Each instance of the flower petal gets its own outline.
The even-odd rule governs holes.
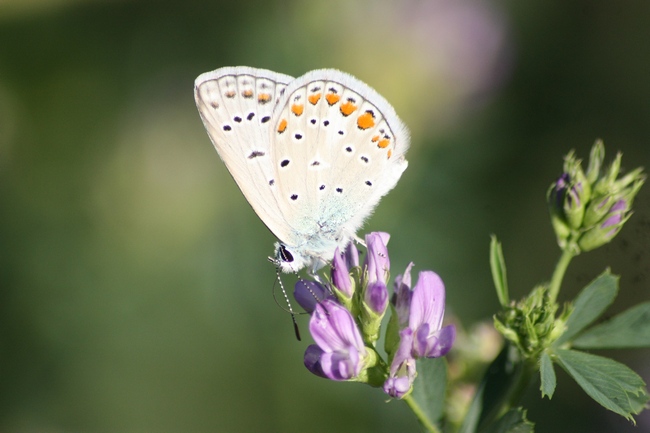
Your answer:
[[[325,378],[329,378],[324,372],[322,368],[320,360],[322,355],[325,352],[316,345],[311,345],[306,348],[304,359],[304,364],[309,371],[318,376]]]
[[[412,383],[410,377],[406,376],[400,377],[391,377],[387,378],[383,386],[384,392],[394,398],[400,399],[411,389]]]
[[[350,242],[346,248],[344,254],[344,258],[348,269],[351,269],[355,267],[359,266],[359,254],[358,250],[354,244],[354,242]]]
[[[402,329],[407,326],[409,320],[409,316],[412,297],[411,284],[411,269],[413,265],[412,261],[407,267],[403,275],[399,275],[395,278],[394,291],[392,299],[392,302],[395,307],[398,319],[399,328]]]
[[[364,262],[364,266],[367,270],[367,274],[368,282],[381,281],[386,283],[390,266],[390,262],[386,245],[390,236],[388,233],[378,232],[373,232],[367,235],[366,234],[367,254]]]
[[[346,350],[350,346],[355,347],[358,352],[365,354],[365,349],[362,338],[355,322],[349,311],[332,300],[328,299],[317,305],[311,317],[309,327],[311,334],[318,346],[326,352],[333,352],[339,350]]]
[[[400,342],[399,347],[393,358],[389,371],[389,376],[386,380],[383,387],[384,392],[395,398],[402,398],[411,388],[416,375],[416,368],[415,359],[410,352],[413,345],[413,334],[411,328],[405,328],[400,333]]]
[[[370,282],[365,291],[364,301],[375,313],[380,315],[384,313],[387,307],[388,303],[388,291],[385,284],[380,281]]]
[[[456,334],[456,329],[453,324],[444,327],[438,331],[434,333],[431,337],[437,341],[429,347],[430,348],[425,356],[430,358],[435,357],[439,357],[443,356],[447,354],[451,348],[455,340]]]
[[[337,247],[332,261],[331,270],[331,279],[333,284],[337,289],[345,294],[348,298],[352,298],[352,283],[347,264],[345,259]]]
[[[344,351],[338,351],[330,353],[324,352],[320,358],[320,362],[322,370],[327,377],[333,380],[348,380],[358,376],[362,367],[360,360],[359,354],[355,348],[351,346]]]
[[[318,303],[328,298],[333,299],[328,290],[321,284],[317,282],[300,279],[296,283],[294,287],[294,297],[300,306],[308,312],[312,313]]]
[[[431,271],[421,271],[419,275],[418,281],[413,291],[410,310],[409,325],[411,329],[416,330],[424,323],[429,323],[430,332],[440,329],[444,315],[445,307],[445,290],[443,282],[437,274]]]
[[[413,343],[413,355],[417,357],[425,357],[430,358],[441,357],[448,353],[455,339],[456,331],[454,325],[449,325],[439,330],[429,333],[429,327],[424,323],[417,331]]]

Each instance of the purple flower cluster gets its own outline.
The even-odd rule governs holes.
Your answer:
[[[416,359],[424,357],[430,358],[444,356],[450,349],[455,338],[455,329],[453,325],[442,327],[445,305],[445,288],[439,276],[431,271],[420,272],[417,284],[411,289],[411,263],[404,274],[396,277],[392,302],[394,319],[398,326],[389,326],[387,332],[396,334],[386,338],[397,343],[386,348],[390,365],[380,361],[375,348],[381,322],[389,304],[388,283],[390,263],[386,246],[390,236],[386,233],[375,232],[365,236],[368,252],[360,268],[357,248],[350,244],[343,253],[336,251],[332,264],[330,285],[326,286],[318,282],[300,280],[296,285],[294,295],[302,307],[312,313],[309,328],[315,343],[307,348],[304,359],[305,366],[315,375],[338,381],[351,380],[369,383],[374,386],[383,386],[385,392],[394,398],[402,398],[410,392],[416,375]]]

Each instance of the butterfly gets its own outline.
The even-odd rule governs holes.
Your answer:
[[[195,98],[197,107],[213,145],[240,189],[257,215],[277,238],[274,256],[269,258],[281,271],[295,273],[306,267],[313,274],[332,260],[337,247],[343,250],[356,236],[356,232],[384,196],[395,186],[408,164],[404,156],[410,144],[408,130],[387,101],[368,85],[346,73],[333,69],[315,70],[297,78],[267,70],[248,67],[225,67],[200,75],[195,82]]]

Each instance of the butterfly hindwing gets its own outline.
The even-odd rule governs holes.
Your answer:
[[[382,196],[394,187],[407,165],[404,155],[408,147],[408,135],[404,126],[388,103],[372,89],[349,75],[336,70],[317,70],[309,73],[290,82],[278,103],[274,119],[272,155],[278,174],[280,193],[277,198],[280,210],[292,227],[292,239],[283,239],[288,245],[296,247],[308,255],[320,255],[329,261],[336,246],[343,247],[374,209]]]

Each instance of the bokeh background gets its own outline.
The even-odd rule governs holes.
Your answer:
[[[503,243],[512,290],[517,297],[549,277],[558,254],[545,206],[545,189],[560,174],[563,154],[573,148],[585,158],[595,138],[604,138],[609,159],[621,149],[624,169],[650,165],[650,3],[645,0],[618,2],[571,1],[369,0],[304,2],[296,0],[180,1],[8,0],[0,1],[0,432],[300,432],[374,432],[419,431],[407,407],[362,384],[332,383],[311,375],[301,364],[307,341],[296,342],[288,316],[273,303],[274,268],[266,262],[274,239],[247,204],[212,147],[193,103],[193,79],[202,72],[229,65],[262,67],[296,76],[315,68],[332,67],[352,73],[385,95],[412,131],[411,164],[396,189],[384,199],[365,229],[389,231],[393,276],[413,260],[418,269],[435,269],[447,283],[448,310],[467,326],[490,319],[497,307],[488,266],[489,235],[495,232]],[[561,297],[568,299],[607,266],[621,276],[621,293],[610,314],[650,298],[650,186],[644,187],[635,205],[636,212],[614,243],[573,261]],[[561,371],[555,398],[541,401],[535,387],[526,400],[538,432],[650,432],[650,417],[641,416],[637,427],[598,407]],[[610,353],[650,380],[649,350]]]

